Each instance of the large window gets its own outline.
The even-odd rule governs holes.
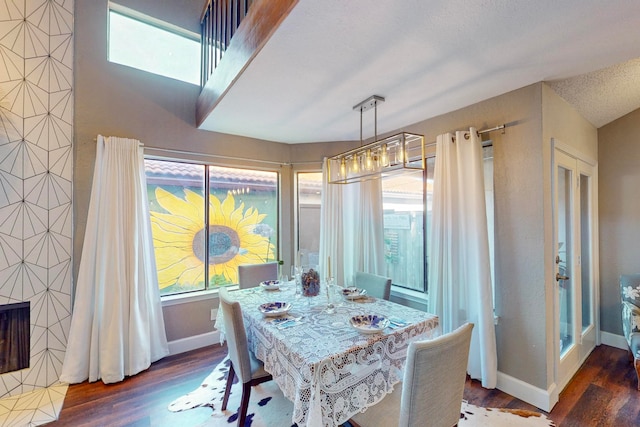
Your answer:
[[[209,289],[221,285],[237,283],[237,265],[263,263],[276,260],[277,246],[278,173],[269,171],[262,171],[147,159],[145,165],[152,226],[152,233],[161,295]]]
[[[200,84],[200,44],[199,35],[141,14],[110,2],[108,33],[108,61],[124,65],[148,72],[198,85]]]
[[[432,210],[434,169],[435,165],[435,150],[431,150],[425,164],[425,171],[408,171],[395,175],[382,177],[382,191],[383,195],[385,274],[393,279],[393,285],[421,292],[428,292],[429,245]],[[297,218],[298,250],[305,259],[317,260],[319,249],[321,193],[322,185],[322,174],[318,172],[298,172],[296,176],[297,188]],[[485,198],[487,211],[490,257],[492,261],[492,278],[493,276],[494,229],[493,154],[492,146],[483,147],[485,182]]]

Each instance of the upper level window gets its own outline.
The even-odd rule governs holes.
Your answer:
[[[108,40],[108,61],[128,66],[148,72],[198,85],[200,84],[200,44],[199,35],[162,21],[152,18],[116,4],[110,2],[109,9]]]

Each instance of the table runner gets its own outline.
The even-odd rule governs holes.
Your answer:
[[[415,340],[435,337],[438,321],[436,316],[384,300],[368,298],[361,302],[344,300],[338,303],[335,313],[330,314],[325,310],[327,301],[326,295],[311,297],[296,296],[292,285],[284,285],[277,291],[267,291],[260,288],[254,288],[230,292],[231,297],[241,303],[250,350],[264,363],[266,372],[271,373],[284,395],[294,402],[293,421],[301,427],[334,426],[343,423],[356,413],[380,401],[401,380],[408,344]],[[359,314],[371,314],[400,318],[410,324],[406,327],[393,329],[389,328],[378,334],[363,334],[349,325],[349,318]],[[302,320],[289,328],[278,329],[272,319],[264,317],[258,308],[263,302],[291,302],[290,316],[304,316]],[[222,311],[218,310],[216,328],[222,330]]]

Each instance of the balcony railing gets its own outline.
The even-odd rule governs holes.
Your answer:
[[[203,12],[201,22],[201,88],[204,88],[209,78],[219,63],[233,35],[248,12],[253,0],[208,0]]]

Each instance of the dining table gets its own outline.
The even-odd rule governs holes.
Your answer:
[[[363,295],[355,299],[343,298],[340,286],[332,285],[327,293],[326,283],[322,285],[320,294],[312,297],[303,296],[293,282],[282,282],[276,289],[260,287],[231,291],[229,295],[241,305],[249,349],[264,363],[264,368],[272,377],[284,394],[294,405],[292,421],[300,427],[338,426],[360,412],[382,400],[401,380],[409,342],[434,338],[438,332],[438,317],[429,313],[392,302]],[[384,319],[379,328],[368,329],[353,324],[352,319]],[[285,303],[286,313],[264,313],[264,307],[274,305],[270,303]],[[218,310],[215,326],[224,342],[224,330],[222,310]]]

